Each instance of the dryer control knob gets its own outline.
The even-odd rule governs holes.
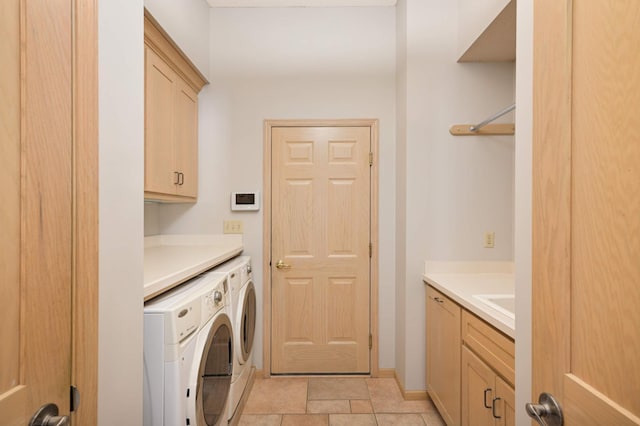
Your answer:
[[[248,265],[247,268],[247,273],[251,273],[252,272],[252,268],[251,265]]]
[[[214,301],[216,304],[220,304],[222,302],[223,296],[221,292],[216,290],[214,293]]]

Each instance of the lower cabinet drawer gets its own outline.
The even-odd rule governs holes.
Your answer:
[[[465,310],[462,311],[462,337],[464,344],[474,352],[511,385],[515,385],[515,344],[513,340],[507,336],[501,333],[479,318]]]

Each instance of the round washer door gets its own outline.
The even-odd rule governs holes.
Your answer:
[[[191,416],[195,415],[196,421],[189,423],[201,426],[213,426],[227,423],[226,404],[232,377],[233,353],[233,342],[231,322],[226,314],[220,314],[212,320],[213,324],[210,328],[202,350],[196,378],[191,383],[198,382],[189,389],[195,389],[195,414],[192,405],[188,407],[187,411]]]
[[[239,296],[238,316],[236,324],[239,326],[236,337],[236,349],[238,362],[242,364],[246,363],[251,354],[255,335],[256,313],[256,297],[255,288],[253,282],[249,281],[241,290]]]

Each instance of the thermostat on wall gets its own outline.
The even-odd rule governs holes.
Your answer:
[[[260,192],[232,192],[231,197],[231,211],[256,211],[260,209]]]

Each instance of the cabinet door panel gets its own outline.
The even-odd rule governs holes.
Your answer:
[[[177,76],[155,52],[149,48],[145,48],[146,60],[145,101],[145,191],[175,194],[175,175],[173,145],[174,124],[173,119],[173,108],[175,93],[175,85]]]
[[[489,407],[496,395],[495,382],[495,373],[481,360],[466,347],[462,347],[462,424],[464,426],[494,426],[494,420],[491,408],[485,408],[485,402]]]
[[[497,403],[496,414],[501,417],[496,422],[496,426],[515,426],[515,391],[509,384],[500,377],[496,377],[496,392],[500,399]]]
[[[196,197],[198,185],[198,110],[197,105],[198,101],[197,94],[185,83],[179,79],[176,86],[175,101],[175,110],[174,114],[175,120],[175,164],[176,170],[182,174],[180,178],[180,183],[177,187],[177,194],[185,196]]]
[[[430,287],[427,287],[427,382],[429,393],[445,422],[449,425],[460,425],[460,371],[461,337],[460,327],[461,321],[461,308],[445,296]]]

